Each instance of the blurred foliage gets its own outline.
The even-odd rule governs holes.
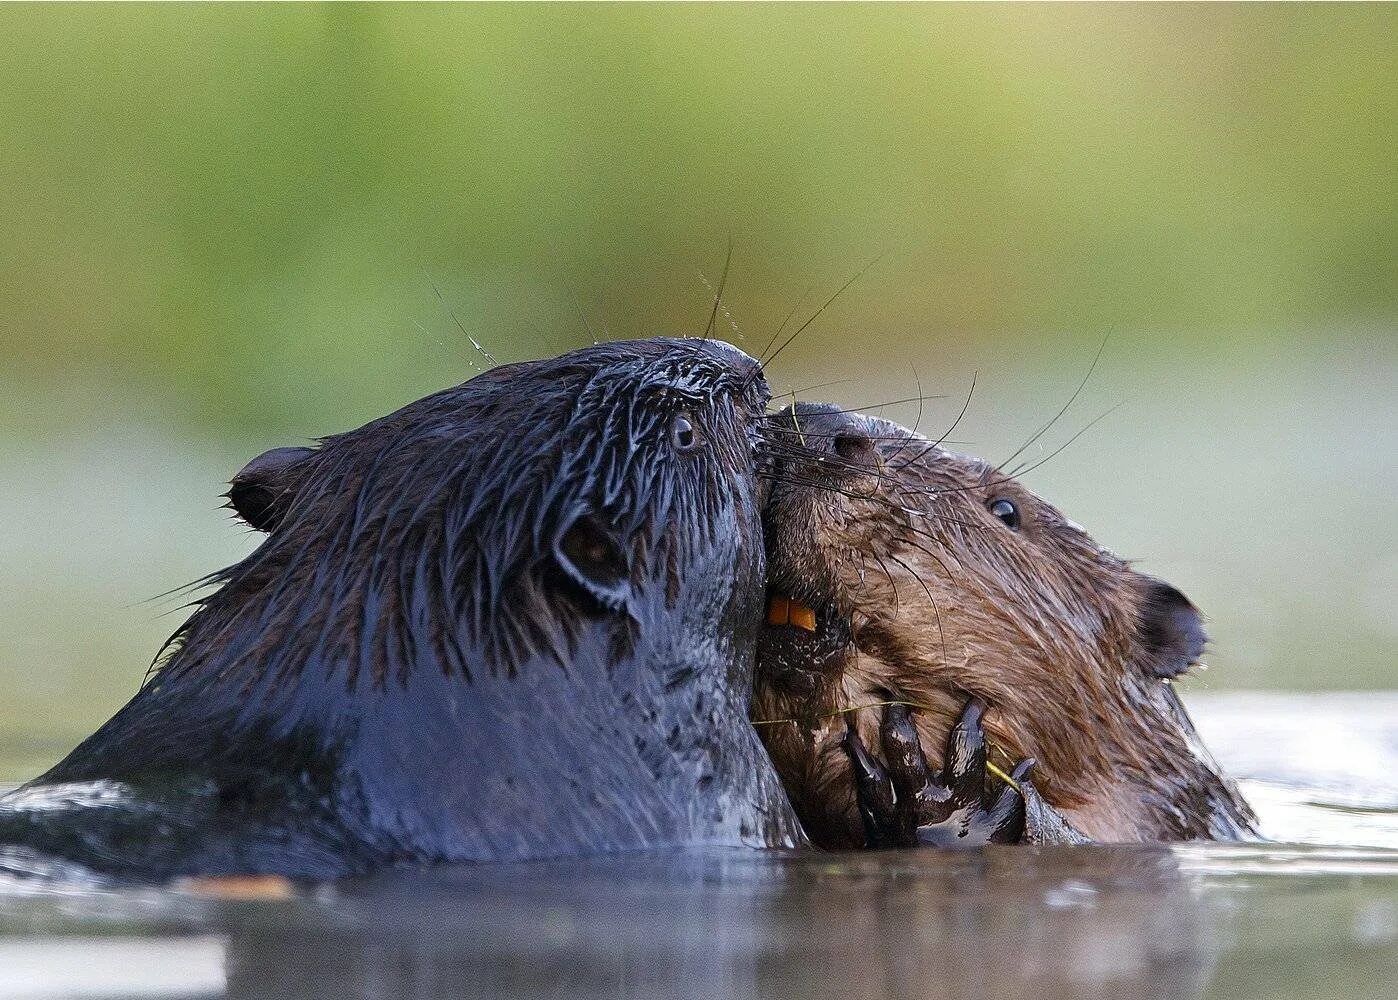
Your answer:
[[[0,186],[0,362],[11,374],[133,383],[199,422],[252,431],[329,432],[469,373],[473,358],[446,307],[501,357],[522,358],[584,341],[583,315],[599,337],[694,331],[706,314],[707,289],[732,237],[734,315],[758,346],[811,284],[813,303],[873,257],[881,261],[828,326],[890,358],[910,339],[1120,329],[1259,338],[1396,313],[1398,13],[1393,6],[789,6],[7,6],[0,9]]]
[[[504,361],[537,356],[599,338],[699,331],[730,240],[735,252],[719,331],[757,354],[788,313],[803,318],[870,261],[877,262],[772,369],[779,388],[851,379],[821,392],[847,404],[961,390],[979,368],[976,400],[954,443],[983,454],[1009,454],[1067,398],[1105,332],[1114,334],[1093,385],[1037,452],[1045,456],[1113,400],[1131,405],[1030,483],[1111,544],[1182,587],[1209,612],[1218,669],[1193,685],[1395,687],[1394,676],[1398,378],[1398,8],[1390,5],[363,6],[3,5],[0,9],[0,559],[0,776],[31,773],[133,692],[149,656],[179,620],[181,598],[140,602],[238,558],[255,543],[212,511],[221,482],[260,449],[354,426],[483,366],[465,331]],[[949,424],[961,399],[928,404],[925,426]],[[888,411],[910,424],[922,406]]]

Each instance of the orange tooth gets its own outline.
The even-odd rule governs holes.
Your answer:
[[[769,601],[768,620],[769,625],[785,625],[789,623],[791,603],[787,597],[772,596]]]
[[[816,632],[816,620],[814,610],[793,600],[790,604],[789,618],[790,624],[810,632]]]

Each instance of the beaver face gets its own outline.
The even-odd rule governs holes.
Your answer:
[[[655,339],[593,346],[555,359],[500,366],[461,386],[424,398],[362,428],[325,439],[319,448],[279,448],[256,458],[235,477],[228,498],[241,518],[270,536],[250,558],[221,575],[224,586],[206,605],[274,618],[258,632],[275,635],[289,658],[269,649],[270,667],[300,670],[309,652],[275,621],[278,617],[324,629],[325,648],[313,658],[344,662],[351,686],[362,676],[379,686],[424,660],[468,677],[480,669],[514,671],[524,659],[544,653],[566,663],[580,632],[599,619],[613,619],[620,647],[656,612],[675,607],[690,561],[719,558],[728,576],[700,586],[714,594],[697,602],[711,610],[735,584],[762,574],[752,455],[768,392],[755,361],[723,342]],[[186,659],[198,649],[202,622],[199,615],[180,639]],[[666,596],[658,605],[644,598],[653,584]]]
[[[1177,589],[1135,571],[1042,500],[986,463],[950,453],[895,423],[806,403],[772,418],[772,487],[766,517],[770,593],[769,624],[760,643],[755,719],[801,719],[759,726],[813,838],[836,844],[859,843],[859,827],[849,794],[848,764],[838,742],[846,721],[834,711],[895,699],[916,703],[924,747],[936,752],[969,694],[992,705],[986,728],[1009,762],[1037,757],[1036,784],[1085,834],[1105,841],[1210,836],[1249,819],[1200,747],[1168,681],[1197,662],[1206,641],[1196,610]],[[856,713],[862,735],[873,740],[877,709]]]

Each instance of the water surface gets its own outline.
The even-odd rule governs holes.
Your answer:
[[[0,997],[672,997],[739,998],[908,996],[1082,998],[1390,998],[1398,968],[1398,695],[1235,695],[1193,700],[1201,731],[1261,810],[1269,844],[1189,845],[1176,848],[1002,848],[962,853],[797,854],[715,851],[426,871],[313,887],[292,899],[230,902],[164,889],[129,889],[13,878],[0,887]]]

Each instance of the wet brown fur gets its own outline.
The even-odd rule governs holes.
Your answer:
[[[855,414],[838,418],[860,427],[873,446],[861,459],[843,458],[829,444],[837,425],[811,418],[773,433],[777,461],[769,509],[768,541],[771,588],[850,622],[853,643],[795,682],[760,659],[753,715],[812,839],[829,847],[862,844],[848,760],[839,742],[847,724],[841,709],[895,699],[927,707],[914,713],[930,760],[939,765],[946,734],[970,694],[991,705],[985,724],[1002,769],[1027,756],[1038,760],[1033,779],[1043,795],[1083,833],[1102,842],[1235,837],[1251,831],[1252,814],[1201,746],[1145,635],[1149,594],[1160,585],[1105,549],[1045,502],[983,461],[950,453],[892,423]],[[850,712],[866,745],[876,747],[881,708]],[[1017,503],[1023,519],[1014,532],[987,510],[1001,496]]]

